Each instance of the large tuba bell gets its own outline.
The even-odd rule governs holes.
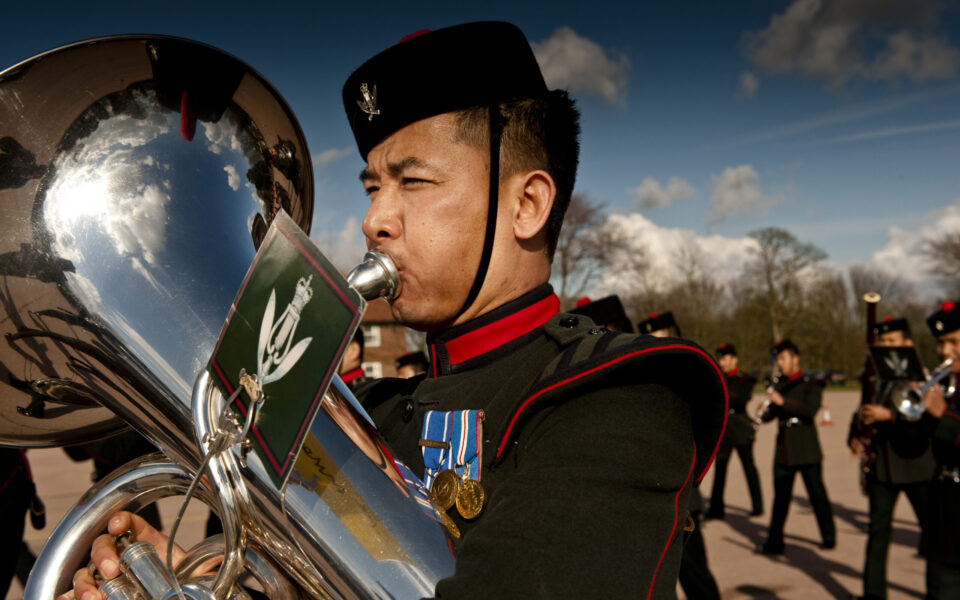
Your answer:
[[[282,494],[275,490],[256,461],[243,461],[237,448],[227,448],[212,461],[211,442],[224,401],[204,370],[234,296],[271,222],[282,209],[306,232],[313,215],[312,169],[303,133],[286,103],[267,81],[241,61],[200,43],[162,36],[127,36],[91,40],[48,52],[0,73],[0,312],[0,394],[0,444],[24,447],[74,444],[105,437],[130,425],[164,452],[134,463],[98,483],[67,516],[47,542],[28,583],[27,598],[50,598],[70,587],[70,578],[111,513],[122,508],[134,510],[161,497],[181,493],[199,479],[198,493],[224,519],[225,540],[193,549],[193,560],[224,553],[224,565],[214,580],[186,584],[222,599],[238,593],[233,581],[246,569],[272,597],[416,598],[432,594],[435,582],[454,569],[438,514],[416,485],[405,485],[377,433],[347,388],[335,377]],[[381,258],[369,257],[356,278],[368,298],[391,292],[390,271]]]

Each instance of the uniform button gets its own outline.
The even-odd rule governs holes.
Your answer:
[[[590,335],[599,335],[603,333],[603,330],[599,328],[594,328],[589,331]]]
[[[559,326],[567,328],[572,328],[576,327],[579,323],[578,317],[570,317],[565,317],[559,321]]]
[[[403,402],[401,410],[401,417],[404,422],[410,422],[413,416],[414,412],[414,404],[412,399],[408,398]]]

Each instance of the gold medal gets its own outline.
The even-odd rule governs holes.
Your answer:
[[[459,493],[461,485],[460,478],[455,471],[449,469],[445,469],[438,472],[430,488],[430,496],[434,503],[443,511],[450,509],[456,503]]]
[[[458,540],[461,536],[461,533],[458,527],[455,523],[447,513],[439,510],[439,514],[441,518],[443,523],[452,537]]]
[[[484,507],[486,499],[486,493],[480,482],[469,478],[464,478],[459,487],[459,491],[456,497],[456,504],[458,512],[463,518],[468,520],[476,518],[482,511]]]

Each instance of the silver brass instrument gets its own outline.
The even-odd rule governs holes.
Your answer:
[[[918,388],[908,387],[903,391],[897,405],[897,409],[904,419],[912,422],[920,419],[926,409],[924,398],[925,393],[930,389],[952,374],[953,359],[947,358],[928,375],[926,383]],[[947,391],[947,395],[953,394],[953,389]]]
[[[756,429],[769,419],[771,406],[771,402],[769,398],[765,398],[761,405],[758,409],[753,419],[753,426]],[[779,368],[775,365],[772,370],[769,384],[766,389],[767,394],[773,392],[779,382],[781,376]]]
[[[271,598],[418,598],[432,595],[436,581],[454,572],[446,535],[430,504],[402,483],[378,433],[347,387],[335,376],[282,494],[275,490],[258,459],[244,462],[219,418],[224,401],[204,370],[234,297],[270,223],[282,208],[306,232],[313,218],[314,190],[310,154],[302,131],[286,102],[263,77],[235,58],[198,43],[162,36],[126,36],[90,40],[45,53],[0,73],[0,230],[0,375],[0,444],[21,447],[59,446],[97,440],[131,426],[162,450],[116,471],[85,494],[54,531],[37,560],[24,596],[49,599],[67,590],[94,538],[105,530],[108,517],[121,508],[134,511],[165,496],[182,495],[202,471],[196,495],[221,516],[225,534],[189,551],[199,562],[218,554],[225,558],[215,578],[187,582],[187,572],[177,573],[185,592],[199,585],[217,599],[244,595],[234,583],[239,575],[249,572]],[[398,279],[387,258],[369,255],[351,278],[367,299],[394,294]],[[121,594],[130,587],[118,581],[112,593]]]

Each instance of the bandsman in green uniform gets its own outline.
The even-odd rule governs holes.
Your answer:
[[[708,353],[687,340],[638,336],[601,329],[585,316],[559,313],[559,300],[548,283],[552,257],[573,188],[578,157],[578,116],[567,92],[547,89],[528,41],[512,24],[485,22],[414,34],[366,62],[349,77],[343,89],[344,107],[366,167],[360,175],[370,203],[362,228],[369,247],[389,255],[398,268],[401,287],[391,306],[395,319],[427,334],[428,373],[411,379],[378,379],[357,392],[394,451],[431,490],[452,521],[451,546],[456,556],[456,572],[436,585],[437,598],[674,598],[691,489],[713,461],[727,412],[721,372]],[[94,546],[93,561],[117,560],[106,537]],[[79,572],[76,597],[89,590],[89,579]]]
[[[736,347],[731,343],[725,343],[718,347],[716,353],[719,363],[725,374],[729,400],[729,414],[726,428],[714,466],[714,477],[710,500],[710,507],[704,517],[708,519],[724,519],[725,507],[723,498],[727,469],[732,452],[736,450],[745,474],[752,505],[750,516],[760,516],[763,511],[762,496],[757,469],[754,462],[753,449],[756,433],[753,420],[746,414],[746,407],[752,397],[753,389],[757,381],[756,377],[740,371]]]
[[[901,382],[879,381],[874,403],[862,406],[851,422],[848,444],[855,455],[861,458],[866,448],[861,441],[865,429],[869,428],[871,456],[867,457],[866,491],[869,501],[869,525],[863,579],[863,599],[874,600],[886,598],[886,571],[889,546],[891,541],[893,512],[900,493],[905,493],[923,531],[929,491],[935,468],[929,442],[929,436],[920,423],[911,423],[900,417],[896,405],[904,388]],[[877,345],[895,347],[913,347],[909,325],[906,319],[887,317],[874,330]]]
[[[952,359],[948,374],[941,384],[932,386],[924,396],[926,412],[923,419],[932,435],[931,446],[939,470],[931,486],[928,508],[925,552],[928,563],[927,572],[927,597],[934,600],[960,598],[960,394],[957,390],[960,383],[960,303],[945,302],[938,311],[929,316],[926,322],[931,332],[937,340],[937,352],[943,360]]]
[[[784,554],[784,528],[792,495],[793,484],[797,473],[801,475],[814,511],[822,539],[821,549],[833,549],[836,544],[836,530],[831,506],[822,479],[822,453],[814,419],[822,403],[822,383],[806,374],[801,370],[799,350],[789,339],[777,343],[772,350],[782,376],[767,396],[770,403],[765,420],[778,419],[779,424],[774,465],[774,499],[767,539],[760,550],[766,554]]]

